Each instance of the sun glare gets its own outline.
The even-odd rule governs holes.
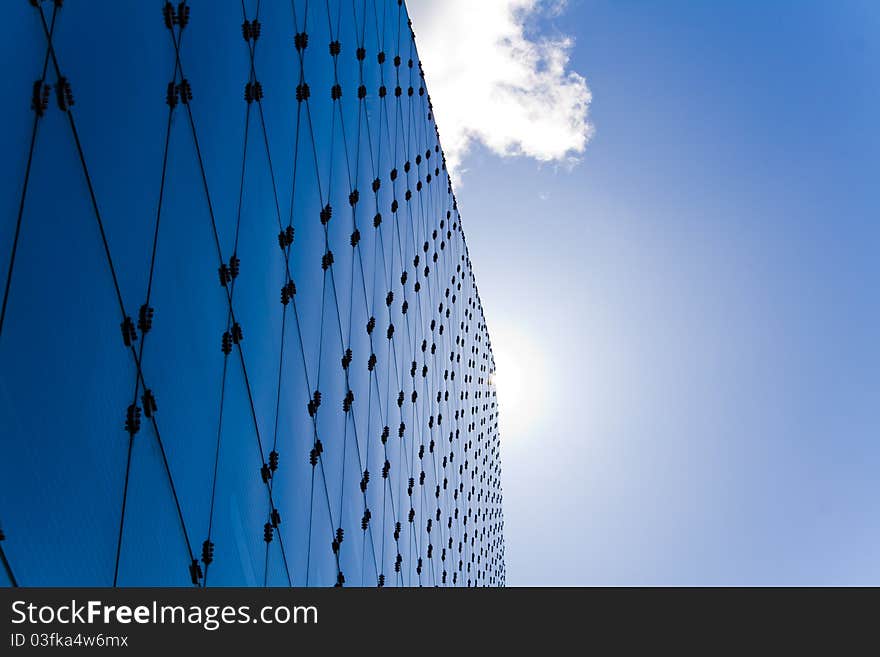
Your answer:
[[[515,328],[495,326],[492,330],[492,347],[495,359],[496,369],[490,376],[496,387],[498,398],[501,431],[508,437],[532,426],[539,420],[544,405],[545,389],[545,365],[540,348],[530,336]]]

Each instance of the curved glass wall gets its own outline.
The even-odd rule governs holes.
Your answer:
[[[389,585],[499,585],[504,582],[499,445],[491,347],[405,6],[393,0],[309,2],[47,2],[5,6],[11,33],[0,45],[7,67],[0,149],[0,282],[5,293],[0,348],[0,522],[5,562],[0,583],[26,585]]]

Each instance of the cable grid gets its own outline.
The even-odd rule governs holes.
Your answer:
[[[21,33],[31,39],[37,77],[27,84],[28,112],[10,113],[6,126],[21,135],[19,152],[6,151],[8,212],[0,237],[7,262],[0,316],[0,421],[4,427],[0,555],[7,584],[337,586],[499,586],[505,584],[500,442],[492,349],[459,212],[407,10],[402,0],[183,1],[125,4],[30,0],[20,12]],[[53,290],[46,303],[33,304],[38,289]],[[86,28],[105,37],[85,40]]]

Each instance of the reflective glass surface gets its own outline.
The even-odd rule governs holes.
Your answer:
[[[0,515],[6,567],[0,583],[28,585],[357,585],[501,585],[504,581],[499,444],[491,346],[405,5],[392,0],[316,1],[66,2],[60,8],[50,1],[4,6],[10,30],[0,47],[7,65],[0,137],[0,284],[5,292],[0,349]]]

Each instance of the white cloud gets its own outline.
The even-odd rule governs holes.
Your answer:
[[[541,15],[559,15],[565,2],[533,0],[409,0],[407,4],[411,17],[448,164],[453,173],[460,173],[462,160],[473,142],[477,140],[501,156],[524,155],[542,162],[567,162],[583,151],[594,130],[587,117],[591,94],[583,76],[567,69],[572,40],[566,37],[532,39],[526,29],[527,21]]]

